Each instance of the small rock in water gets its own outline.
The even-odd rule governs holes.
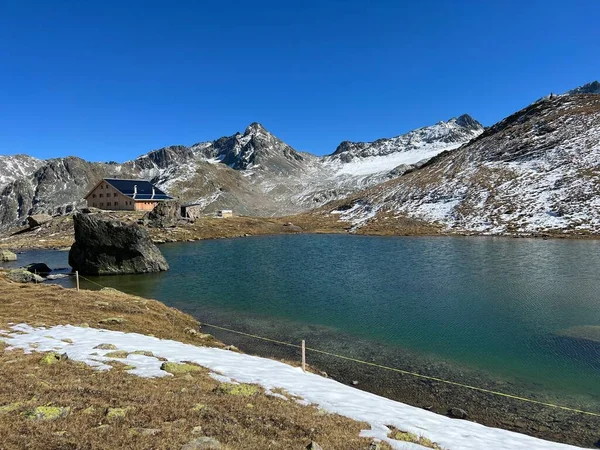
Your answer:
[[[461,408],[457,408],[453,407],[448,410],[448,415],[451,417],[459,419],[466,419],[469,417],[467,412]]]
[[[0,252],[0,261],[5,262],[12,261],[16,261],[18,256],[14,253],[7,250],[3,250],[1,251]]]
[[[22,268],[32,273],[39,274],[48,274],[53,271],[52,270],[47,264],[43,263],[32,263]]]
[[[201,437],[193,440],[184,445],[180,450],[218,450],[223,448],[218,440],[211,437]]]

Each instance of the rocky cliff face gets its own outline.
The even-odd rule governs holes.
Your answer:
[[[238,133],[232,136],[221,138],[211,143],[191,147],[196,150],[206,158],[220,162],[236,170],[258,169],[278,173],[292,173],[303,169],[304,160],[315,156],[300,153],[270,133],[260,123],[253,123],[248,126],[243,134]]]
[[[0,189],[7,184],[21,177],[29,175],[35,171],[45,163],[41,160],[25,155],[16,155],[8,156],[0,155]]]
[[[370,222],[384,221],[394,217],[406,216],[442,224],[445,228],[492,234],[511,232],[541,232],[600,233],[600,96],[589,94],[570,94],[543,99],[506,118],[488,129],[477,138],[453,152],[441,154],[419,169],[352,197],[334,212],[360,226]]]
[[[17,178],[2,188],[0,194],[0,224],[13,224],[23,220],[29,215],[39,213],[59,214],[71,211],[76,206],[82,202],[82,198],[87,192],[88,187],[99,179],[110,173],[110,164],[90,163],[79,158],[67,157],[47,160],[36,170],[30,174]]]

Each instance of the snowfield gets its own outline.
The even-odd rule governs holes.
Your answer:
[[[371,424],[371,429],[361,431],[362,436],[375,438],[387,442],[395,449],[423,449],[420,445],[397,441],[387,437],[389,431],[388,425],[429,438],[448,450],[479,450],[483,449],[506,450],[562,450],[579,448],[573,446],[551,442],[504,430],[492,428],[468,421],[453,419],[394,401],[344,385],[334,381],[273,360],[233,352],[221,349],[200,347],[138,334],[89,328],[82,328],[69,325],[46,328],[34,328],[26,324],[13,325],[11,330],[0,330],[0,340],[11,346],[7,349],[23,349],[26,353],[51,351],[66,352],[70,359],[83,362],[98,370],[110,370],[111,366],[105,363],[112,360],[125,360],[103,356],[111,351],[93,348],[101,344],[114,344],[120,350],[131,352],[138,350],[151,351],[155,356],[165,358],[172,362],[192,362],[210,369],[214,378],[221,381],[260,384],[269,393],[272,389],[279,388],[289,393],[288,401],[298,401],[305,404],[312,404],[328,411]],[[155,357],[130,354],[126,360],[127,364],[136,367],[129,372],[142,377],[160,377],[172,375],[160,369],[162,362]],[[72,342],[65,342],[61,340],[68,339]]]

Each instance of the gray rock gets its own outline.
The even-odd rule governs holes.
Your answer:
[[[283,230],[289,232],[302,232],[303,230],[302,228],[296,225],[295,226],[292,222],[288,222],[283,225]]]
[[[169,201],[167,202],[162,202],[157,204],[153,210],[145,214],[142,220],[142,223],[147,226],[153,228],[167,228],[176,226],[181,216],[181,207],[179,203],[175,201]]]
[[[32,263],[22,268],[32,273],[39,274],[49,274],[52,270],[44,263]]]
[[[1,251],[0,252],[0,262],[16,261],[18,256],[14,253],[7,250],[3,250]]]
[[[75,214],[73,218],[75,233],[75,241],[69,253],[69,263],[73,269],[85,275],[129,274],[155,272],[168,270],[169,266],[165,259],[156,246],[151,240],[146,230],[134,224],[127,224],[123,222],[107,220],[95,214]]]
[[[43,278],[24,269],[14,269],[10,270],[7,276],[11,281],[22,283],[40,283],[44,281]]]
[[[98,323],[102,325],[116,325],[125,323],[128,321],[124,318],[120,317],[109,317],[111,318],[107,318],[99,320]]]
[[[459,419],[466,419],[469,417],[467,412],[464,410],[460,408],[453,407],[448,410],[448,415],[451,417]]]
[[[27,221],[30,228],[35,228],[40,226],[51,221],[52,221],[52,216],[51,216],[47,214],[36,214],[31,216],[27,217]]]
[[[323,450],[323,449],[319,444],[314,441],[312,441],[306,446],[306,450]]]
[[[381,445],[377,442],[371,442],[371,444],[369,446],[368,450],[381,450]]]
[[[184,445],[180,450],[218,450],[223,448],[219,441],[211,437],[201,437],[193,440]]]

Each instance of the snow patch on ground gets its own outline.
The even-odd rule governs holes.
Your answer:
[[[504,430],[492,428],[468,421],[456,420],[368,393],[331,380],[273,360],[237,353],[221,349],[201,347],[139,334],[89,328],[82,328],[69,325],[46,328],[35,328],[25,324],[14,325],[7,336],[0,336],[0,340],[6,342],[10,346],[7,350],[19,348],[27,353],[52,351],[67,352],[70,359],[83,362],[98,370],[110,370],[111,366],[105,363],[112,360],[121,361],[136,367],[129,372],[142,377],[172,376],[159,368],[162,363],[156,357],[166,358],[170,362],[191,362],[205,367],[214,372],[211,376],[217,380],[259,384],[272,394],[274,389],[282,389],[292,397],[298,397],[303,404],[312,404],[328,411],[370,424],[371,429],[362,431],[360,435],[386,441],[395,449],[423,449],[418,445],[397,441],[387,437],[389,430],[388,425],[429,438],[449,450],[479,450],[485,448],[497,450],[564,450],[578,448],[572,446],[551,442]],[[131,352],[141,350],[151,352],[157,357],[131,354],[125,359],[105,357],[111,350],[95,349],[99,344],[114,344],[120,350]]]

